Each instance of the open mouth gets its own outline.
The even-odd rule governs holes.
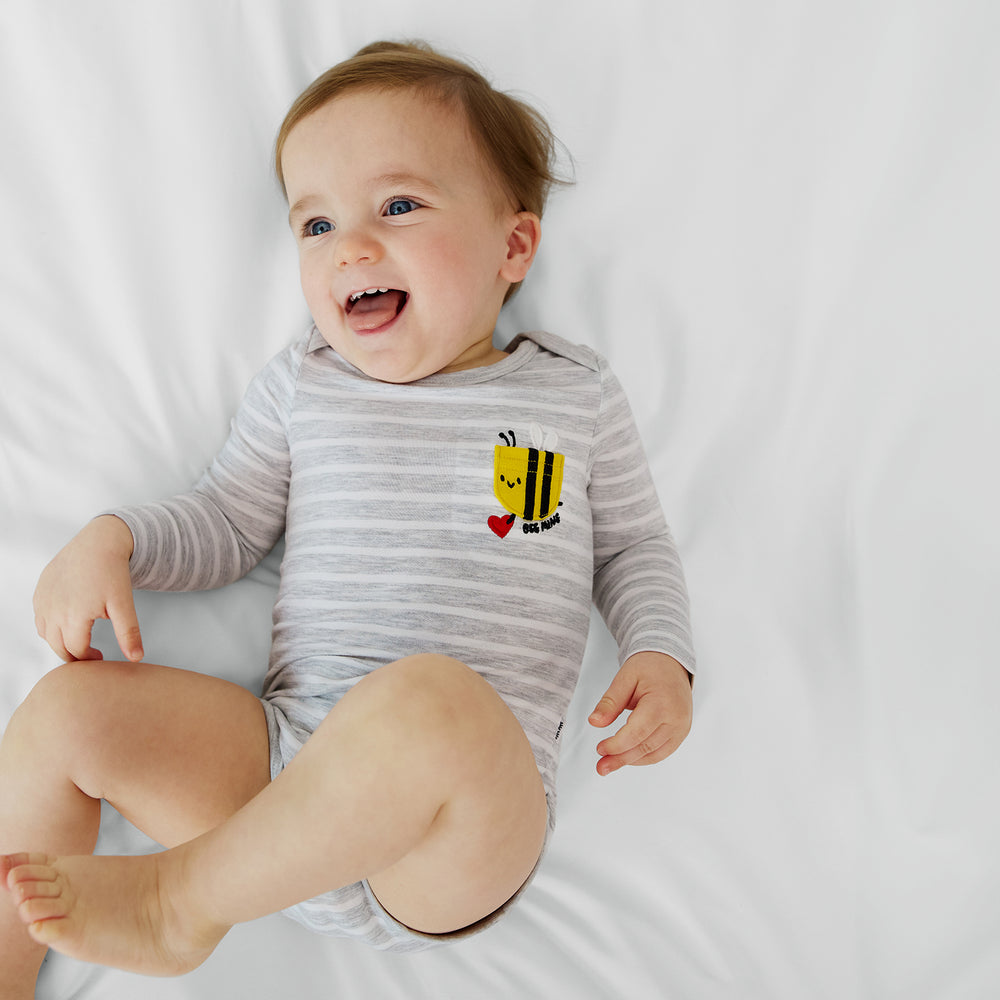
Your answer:
[[[349,318],[349,326],[356,332],[366,332],[378,329],[393,321],[402,312],[408,301],[408,293],[397,289],[375,287],[352,293],[345,305],[345,312]]]

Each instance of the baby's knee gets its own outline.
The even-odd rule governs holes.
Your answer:
[[[481,680],[474,670],[458,659],[442,654],[427,653],[408,656],[387,665],[382,670],[395,677],[402,683],[410,683],[423,687],[439,688],[447,690],[470,681],[476,682]]]
[[[30,738],[49,747],[86,742],[99,738],[99,733],[90,732],[95,707],[101,700],[100,689],[105,687],[111,679],[110,673],[100,674],[107,665],[99,661],[81,661],[63,664],[51,670],[40,679],[13,715],[7,732],[22,739]],[[81,726],[88,727],[88,732],[81,734]]]
[[[87,687],[93,685],[94,661],[81,661],[62,664],[46,673],[35,685],[19,710],[44,716],[63,711],[86,696]]]
[[[395,661],[368,675],[358,686],[367,685],[381,712],[395,719],[398,725],[412,725],[414,731],[433,739],[444,738],[453,753],[463,742],[478,746],[484,739],[492,739],[498,726],[520,728],[506,704],[489,683],[474,670],[459,660],[439,654],[418,654]]]
[[[491,686],[475,671],[460,660],[442,654],[416,654],[391,663],[369,675],[372,681],[385,688],[385,694],[398,704],[403,700],[419,704],[425,711],[436,707],[449,712],[460,706],[468,710],[476,703],[497,697]]]
[[[59,739],[63,731],[53,705],[58,700],[54,693],[60,685],[51,675],[64,669],[60,667],[43,676],[13,713],[3,733],[3,750],[6,759],[12,755],[16,758],[37,759],[39,751],[44,748],[47,736],[49,743]]]

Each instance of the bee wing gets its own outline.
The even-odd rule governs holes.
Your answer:
[[[542,427],[536,423],[531,423],[529,430],[533,447],[539,450],[543,450],[543,443],[544,437]]]
[[[554,451],[558,444],[559,438],[557,432],[553,431],[549,431],[545,435],[543,448],[547,451]]]

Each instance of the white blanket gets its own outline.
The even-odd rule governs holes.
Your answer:
[[[546,328],[604,352],[629,392],[689,578],[700,663],[693,734],[668,762],[599,779],[588,714],[615,669],[612,645],[598,621],[564,737],[559,826],[542,873],[510,917],[472,942],[405,959],[310,935],[279,915],[236,928],[204,967],[179,980],[149,980],[52,956],[42,975],[39,998],[301,998],[807,1000],[979,1000],[1000,995],[1000,822],[995,764],[1000,753],[998,400],[1000,9],[992,0],[646,0],[476,3],[450,0],[170,0],[42,0],[0,5],[0,326],[4,388],[0,398],[0,524],[2,528],[0,727],[55,658],[34,633],[30,597],[41,567],[90,515],[106,506],[160,497],[188,487],[215,452],[250,375],[307,324],[284,207],[269,165],[274,134],[290,100],[319,72],[375,38],[419,36],[481,62],[501,87],[523,92],[546,112],[575,161],[576,186],[553,197],[537,267],[501,322],[500,340],[523,328]],[[254,688],[264,671],[277,563],[273,557],[238,585],[205,595],[138,595],[148,659],[219,674]],[[155,848],[109,811],[98,848],[106,854]],[[100,625],[98,641],[113,656],[111,630]]]

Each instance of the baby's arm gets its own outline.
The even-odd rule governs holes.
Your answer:
[[[657,763],[675,751],[690,730],[692,714],[692,678],[694,663],[686,585],[679,557],[663,515],[635,423],[622,388],[608,369],[604,369],[601,413],[594,440],[589,491],[594,527],[594,600],[618,644],[621,667],[590,717],[591,724],[604,729],[627,711],[632,713],[618,733],[598,744],[598,772],[604,776],[625,765]]]
[[[166,500],[112,509],[131,529],[135,546],[130,566],[133,585],[141,589],[183,591],[213,589],[242,578],[269,552],[284,531],[290,471],[287,419],[300,358],[290,349],[277,357],[253,379],[232,423],[230,435],[207,471],[193,489]]]
[[[37,631],[63,660],[102,658],[90,642],[95,619],[110,618],[123,653],[135,662],[144,656],[131,588],[187,590],[215,588],[243,576],[270,550],[283,532],[289,468],[285,419],[299,360],[291,349],[283,353],[253,380],[234,420],[228,441],[194,490],[167,500],[117,509],[90,522],[44,569],[34,596]]]

